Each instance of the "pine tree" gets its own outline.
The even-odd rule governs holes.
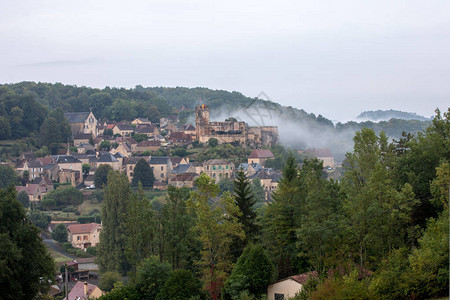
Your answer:
[[[132,182],[132,186],[138,186],[138,183],[141,182],[143,187],[148,188],[152,188],[155,180],[153,172],[149,165],[145,160],[146,159],[140,159],[137,163],[134,169],[134,172]]]
[[[238,239],[234,245],[235,249],[235,258],[239,257],[248,242],[252,239],[257,236],[258,229],[255,222],[256,214],[254,206],[256,202],[252,193],[251,188],[251,184],[243,170],[240,169],[236,171],[236,177],[233,183],[234,185],[234,197],[236,205],[238,206],[241,213],[239,220],[245,233],[246,239],[244,240]]]

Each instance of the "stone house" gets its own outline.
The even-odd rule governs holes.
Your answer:
[[[141,142],[137,144],[135,151],[135,152],[140,153],[147,151],[156,151],[161,148],[161,142],[159,141],[141,141]]]
[[[275,157],[273,153],[269,150],[254,149],[248,158],[248,164],[258,163],[259,164],[262,166],[264,166],[267,159],[272,159]]]
[[[130,123],[134,125],[145,124],[151,125],[151,121],[147,118],[137,118],[135,119]]]
[[[196,173],[182,173],[178,174],[174,174],[174,176],[170,179],[169,184],[169,185],[174,186],[179,188],[182,187],[192,188],[194,185],[195,177],[196,179],[199,175]]]
[[[118,134],[122,136],[129,136],[134,130],[134,129],[130,124],[126,123],[118,123],[112,128],[114,135]]]
[[[77,133],[73,138],[73,142],[75,147],[77,147],[82,144],[89,144],[89,142],[92,138],[92,134],[90,133]]]
[[[143,134],[147,135],[148,138],[153,137],[157,134],[159,133],[157,127],[149,124],[138,124],[134,130],[135,135],[136,134]]]
[[[231,162],[226,161],[222,159],[212,159],[203,163],[203,172],[207,174],[207,175],[212,178],[217,180],[216,181],[220,180],[221,177],[230,178],[234,172],[235,168],[234,164]]]
[[[113,154],[109,153],[104,153],[98,158],[97,163],[97,167],[99,167],[101,165],[109,165],[111,166],[113,170],[121,170],[121,165],[119,161]]]
[[[92,112],[71,112],[69,113],[64,113],[64,115],[68,121],[70,125],[73,137],[79,133],[84,133],[91,134],[95,137],[98,135],[97,128],[98,121],[97,120]]]
[[[71,243],[74,248],[85,249],[89,247],[95,247],[99,242],[99,238],[102,227],[102,224],[93,223],[87,224],[72,224],[67,227],[68,233],[69,233],[68,237],[68,241]]]
[[[149,161],[149,164],[152,169],[154,174],[155,180],[160,181],[167,181],[169,176],[169,173],[173,170],[172,163],[169,157],[162,157],[152,156]]]

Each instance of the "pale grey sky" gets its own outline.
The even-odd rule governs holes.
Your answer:
[[[204,87],[234,91],[253,97],[264,91],[273,101],[303,109],[310,113],[321,114],[332,120],[350,120],[364,110],[395,109],[431,116],[436,108],[447,110],[450,102],[450,1],[394,1],[390,0],[354,1],[319,0],[303,1],[211,1],[201,0],[179,1],[168,0],[152,1],[38,1],[34,0],[14,1],[0,0],[0,83],[12,83],[26,80],[100,87],[169,86]]]

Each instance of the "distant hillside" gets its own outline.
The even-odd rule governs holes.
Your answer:
[[[432,118],[427,118],[416,114],[416,113],[405,112],[391,109],[391,110],[366,111],[357,116],[357,120],[378,122],[379,121],[387,121],[394,118],[394,119],[409,120],[430,121]]]
[[[38,135],[42,123],[52,110],[59,109],[66,112],[92,111],[97,118],[113,120],[132,120],[137,117],[145,117],[157,124],[160,118],[177,113],[182,122],[194,122],[193,110],[199,102],[209,105],[211,110],[211,120],[223,120],[231,116],[244,121],[253,126],[275,125],[279,127],[281,144],[299,149],[310,148],[329,148],[338,160],[342,160],[346,152],[352,150],[354,133],[364,127],[373,128],[377,133],[383,129],[390,138],[399,139],[403,131],[415,134],[429,126],[430,121],[405,120],[386,118],[390,121],[374,122],[351,122],[334,124],[323,116],[305,112],[304,110],[291,107],[286,107],[274,102],[247,97],[240,93],[204,88],[185,88],[147,87],[137,86],[131,89],[107,87],[103,89],[66,85],[59,83],[52,84],[48,83],[20,82],[21,83],[0,85],[0,130],[0,140],[25,138]]]

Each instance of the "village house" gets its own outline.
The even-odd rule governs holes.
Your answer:
[[[90,133],[77,133],[73,138],[73,143],[75,147],[76,147],[81,144],[89,144],[89,142],[92,138],[92,134]]]
[[[121,142],[117,148],[110,149],[112,154],[120,153],[124,156],[127,157],[131,157],[133,153],[131,144],[128,142]]]
[[[136,134],[143,134],[147,135],[148,138],[153,137],[157,134],[159,133],[157,127],[149,124],[138,124],[134,130],[135,135]]]
[[[171,132],[171,133],[167,139],[173,146],[179,146],[186,145],[192,143],[192,141],[191,136],[186,134],[183,132]]]
[[[78,281],[68,294],[68,299],[64,298],[64,300],[82,300],[95,299],[99,298],[103,295],[106,294],[97,286],[86,282]]]
[[[312,148],[304,151],[299,150],[298,153],[306,155],[309,158],[316,158],[321,161],[323,162],[323,167],[327,167],[334,168],[335,166],[335,162],[334,157],[331,152],[330,149],[326,148]]]
[[[26,186],[15,186],[17,193],[21,193],[19,192],[24,191],[26,192],[28,196],[30,201],[34,202],[38,202],[42,200],[43,196],[47,194],[47,190],[43,187],[39,186],[39,184],[27,183]]]
[[[97,167],[101,166],[102,165],[107,165],[111,166],[113,170],[121,170],[121,165],[119,161],[113,154],[109,153],[104,153],[98,158],[97,163]]]
[[[179,188],[183,187],[192,188],[194,185],[195,177],[196,179],[199,175],[195,173],[182,173],[178,174],[174,174],[171,178],[169,182],[169,185],[174,186]]]
[[[82,143],[77,145],[77,153],[82,154],[89,154],[87,153],[95,154],[95,150],[96,150],[94,146],[88,143]]]
[[[265,200],[267,201],[271,201],[272,199],[272,193],[277,189],[279,180],[281,179],[281,173],[277,171],[270,169],[262,169],[255,174],[249,177],[249,179],[253,180],[255,178],[259,178],[264,188],[265,192]]]
[[[113,133],[114,135],[118,134],[122,136],[129,136],[134,130],[134,129],[130,124],[126,123],[117,123],[113,128]]]
[[[86,224],[72,224],[67,227],[68,233],[69,233],[68,237],[68,241],[72,244],[73,247],[85,250],[89,247],[95,247],[99,242],[99,238],[102,227],[102,224],[92,223]]]
[[[178,175],[181,174],[191,173],[195,173],[195,167],[191,164],[178,164],[177,166],[173,168],[169,175],[169,182]]]
[[[170,159],[172,163],[172,167],[174,168],[181,164],[188,164],[189,162],[189,158],[187,157],[170,157]]]
[[[29,176],[29,180],[32,180],[38,177],[42,174],[44,170],[44,166],[40,160],[29,160],[31,161],[25,160],[20,160],[16,163],[15,167],[16,171],[20,174],[19,175],[23,176],[24,172],[27,171]]]
[[[275,157],[273,153],[269,150],[254,149],[248,158],[248,164],[258,163],[259,164],[264,167],[265,163],[267,160],[268,159],[272,159]]]
[[[200,174],[202,174],[204,172],[203,163],[201,162],[191,162],[190,164],[194,166],[195,170],[195,173]]]
[[[73,138],[76,134],[81,133],[92,134],[95,138],[98,134],[97,129],[97,120],[92,112],[72,112],[68,113],[64,113],[64,115],[68,121],[70,125]]]
[[[134,125],[146,124],[151,125],[151,121],[147,118],[137,118],[135,119],[130,123]]]
[[[196,135],[196,130],[194,126],[190,123],[183,125],[183,130],[184,134],[191,136],[191,139],[195,139]]]
[[[226,161],[222,159],[212,159],[203,163],[203,171],[210,177],[216,179],[216,181],[220,180],[221,177],[227,178],[231,177],[234,171],[234,164],[231,162]]]
[[[237,170],[243,170],[247,177],[252,176],[264,168],[258,163],[242,163],[238,166]]]
[[[141,141],[141,142],[137,144],[135,151],[137,153],[141,153],[147,151],[156,151],[161,148],[161,142],[159,141]]]
[[[51,163],[46,165],[45,165],[43,169],[43,175],[48,178],[52,181],[57,181],[58,179],[58,168],[57,164]]]
[[[169,157],[162,157],[152,156],[149,161],[149,164],[152,169],[154,174],[155,180],[160,181],[167,181],[169,176],[169,173],[173,170],[171,161]]]
[[[278,281],[268,286],[267,291],[267,300],[286,300],[292,298],[301,291],[303,286],[311,276],[317,279],[318,275],[317,271],[314,271],[301,274],[288,277]]]
[[[82,180],[82,162],[73,156],[71,155],[56,155],[52,157],[52,163],[57,164],[58,168],[58,172],[59,182],[63,183],[64,182],[70,182],[72,186],[77,186]]]

